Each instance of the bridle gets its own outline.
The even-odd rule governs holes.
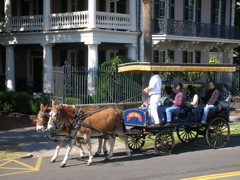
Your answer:
[[[37,118],[38,120],[37,121],[37,125],[40,126],[46,127],[47,123],[47,120],[49,117],[47,112],[39,111]]]
[[[65,124],[65,122],[64,121],[60,119],[61,115],[61,110],[54,109],[53,108],[49,114],[48,126],[49,125],[54,125],[55,127],[55,131],[59,132],[59,131],[65,127],[66,127]]]

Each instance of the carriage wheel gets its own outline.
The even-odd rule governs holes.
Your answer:
[[[174,147],[175,143],[174,139],[173,134],[171,131],[167,130],[162,130],[164,131],[161,131],[157,134],[156,134],[154,142],[154,148],[157,154],[160,155],[167,155],[171,153]]]
[[[228,121],[225,118],[221,117],[216,117],[211,121],[207,127],[206,133],[206,137],[207,143],[208,143],[210,147],[215,148],[215,149],[224,147],[226,145],[230,138],[230,129]]]
[[[198,125],[187,125],[185,126],[177,126],[177,134],[178,138],[182,143],[189,144],[193,143],[197,138],[198,137],[199,127]]]
[[[136,134],[134,135],[128,136],[128,145],[130,150],[136,151],[142,149],[143,145],[144,147],[145,141],[145,135],[141,134]]]

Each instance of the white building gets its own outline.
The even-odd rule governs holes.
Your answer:
[[[89,70],[98,67],[102,62],[118,55],[127,56],[134,60],[138,60],[143,61],[143,52],[144,52],[142,31],[143,29],[142,15],[143,0],[5,0],[0,2],[0,18],[5,22],[0,28],[0,80],[1,90],[12,91],[19,91],[23,90],[40,91],[47,93],[53,92],[53,79],[51,71],[51,66],[59,66],[63,65],[66,59],[70,59],[73,66],[87,66]],[[209,58],[215,56],[222,63],[232,63],[232,48],[240,45],[240,32],[234,25],[234,14],[235,0],[152,0],[153,34],[152,33],[153,55],[153,61],[164,62],[168,59],[172,59],[176,62],[191,63],[207,63]]]

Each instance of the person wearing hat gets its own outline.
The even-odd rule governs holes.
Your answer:
[[[150,102],[151,111],[150,109],[151,115],[151,121],[153,124],[153,126],[159,126],[160,124],[160,123],[157,110],[158,108],[158,106],[161,96],[162,81],[160,77],[158,72],[154,71],[153,71],[149,82],[149,86],[144,89],[143,91],[149,95],[150,99],[149,104]]]

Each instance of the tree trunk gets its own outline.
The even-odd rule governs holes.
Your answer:
[[[152,6],[152,0],[143,0],[143,26],[144,44],[144,62],[152,62],[152,36],[151,38],[152,33],[151,28],[152,30],[152,20],[151,16],[152,10],[151,12]],[[150,76],[150,72],[143,73],[143,88],[147,87],[149,83]],[[148,97],[148,95],[144,94],[143,93],[142,100],[145,101]]]

